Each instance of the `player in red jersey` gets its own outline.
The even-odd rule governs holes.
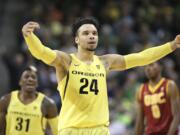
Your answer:
[[[174,81],[163,78],[161,74],[161,65],[157,62],[149,65],[145,67],[145,71],[146,75],[147,76],[149,81],[146,83],[142,84],[140,89],[137,92],[137,115],[135,129],[135,135],[143,135],[144,131],[147,135],[177,135],[177,131],[180,118],[180,112],[179,103],[180,103],[177,85],[176,85]]]

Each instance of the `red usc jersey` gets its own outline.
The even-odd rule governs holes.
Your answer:
[[[146,122],[146,135],[166,135],[168,131],[173,118],[171,110],[171,106],[170,101],[168,94],[168,80],[164,78],[153,88],[147,83],[143,84],[143,85],[140,92],[140,102],[142,105]]]

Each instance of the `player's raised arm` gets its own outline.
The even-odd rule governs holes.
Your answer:
[[[178,48],[180,48],[180,35],[177,35],[173,42],[169,42],[167,43],[159,46],[150,48],[138,53],[135,53],[123,56],[121,55],[112,54],[103,56],[109,64],[109,69],[112,70],[123,70],[139,66],[142,66],[147,65],[156,61],[172,52]]]
[[[70,60],[70,56],[67,56],[69,55],[60,51],[55,51],[43,45],[37,36],[33,33],[35,29],[41,28],[37,22],[29,22],[25,24],[22,29],[22,32],[27,45],[32,55],[36,58],[43,61],[44,62],[49,65],[53,65],[52,66],[59,64],[61,62],[62,67],[64,63],[63,61],[69,62]]]
[[[178,129],[178,127],[180,120],[180,114],[179,109],[180,111],[179,105],[180,101],[179,92],[177,86],[174,81],[170,81],[168,87],[168,95],[170,96],[171,106],[172,113],[173,117],[173,120],[172,121],[167,135],[174,135],[176,130]]]

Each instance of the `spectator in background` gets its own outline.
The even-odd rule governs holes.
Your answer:
[[[162,77],[161,73],[162,71],[160,64],[157,62],[149,65],[145,67],[145,72],[147,77],[149,81],[148,82],[143,84],[137,92],[137,113],[135,129],[135,135],[143,135],[144,133],[147,135],[177,135],[178,129],[178,125],[180,121],[180,111],[179,113],[180,108],[179,106],[180,100],[178,87],[177,87],[175,82]]]

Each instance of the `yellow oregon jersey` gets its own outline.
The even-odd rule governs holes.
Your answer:
[[[38,93],[38,97],[31,103],[27,105],[25,105],[19,100],[18,95],[18,91],[15,91],[11,93],[11,98],[10,103],[8,107],[6,118],[6,135],[44,135],[44,131],[46,124],[46,119],[44,118],[43,117],[41,110],[41,106],[44,95],[40,93]]]
[[[108,100],[107,96],[106,75],[106,71],[104,66],[101,62],[98,57],[94,55],[93,57],[93,61],[94,62],[89,65],[86,64],[81,61],[73,54],[71,54],[72,60],[68,73],[58,85],[58,89],[60,92],[61,97],[62,101],[62,106],[59,118],[59,129],[61,129],[71,127],[83,128],[84,127],[92,127],[104,125],[108,125],[109,123],[109,119]]]

